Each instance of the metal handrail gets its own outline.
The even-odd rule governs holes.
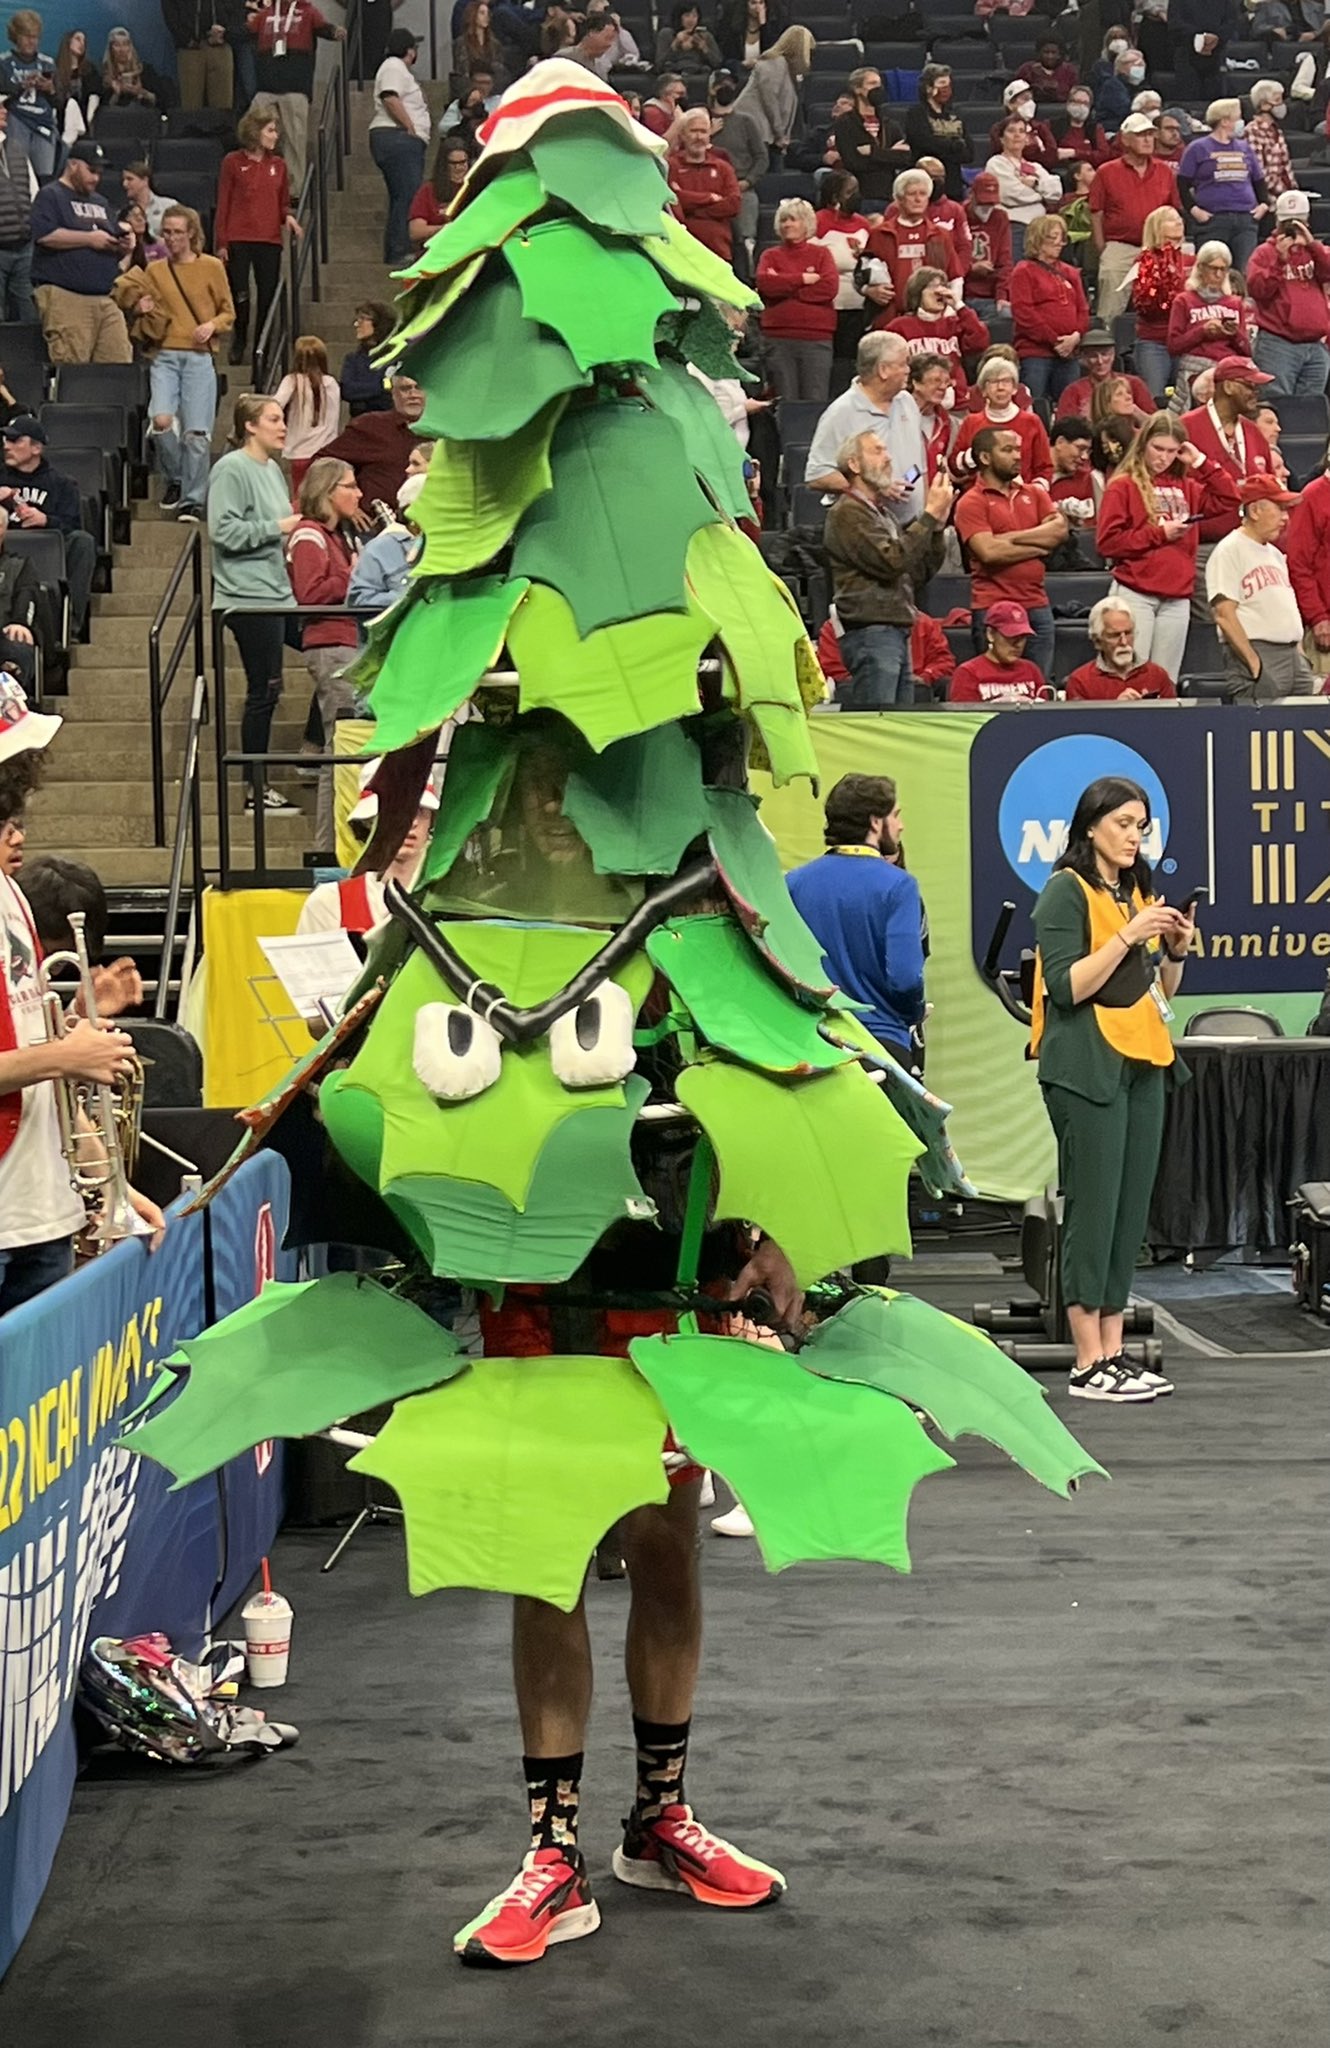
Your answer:
[[[295,212],[302,233],[294,239],[287,253],[286,287],[275,294],[254,351],[254,389],[273,391],[284,373],[301,326],[302,294],[308,272],[310,297],[320,297],[321,267],[330,261],[328,190],[330,182],[340,191],[345,187],[345,158],[350,149],[350,126],[347,43],[335,45],[337,57],[312,124],[313,142]]]
[[[165,705],[192,638],[194,675],[203,677],[205,652],[202,536],[198,528],[191,529],[169,577],[148,634],[149,707],[154,829],[153,845],[165,847],[165,753],[163,719]],[[192,576],[193,589],[172,648],[163,665],[162,638],[169,615],[187,572]]]
[[[380,614],[381,606],[273,606],[213,608],[211,661],[214,683],[213,706],[214,745],[218,799],[218,864],[223,888],[231,885],[231,837],[228,798],[229,770],[238,767],[247,767],[254,794],[253,823],[255,873],[266,871],[266,821],[260,794],[265,766],[296,766],[309,769],[314,758],[323,758],[331,768],[332,756],[317,757],[273,751],[251,753],[228,749],[228,736],[225,626],[235,610],[247,617],[280,617],[283,621],[302,622],[343,618],[363,625]],[[355,651],[347,648],[348,663]]]
[[[155,1020],[165,1021],[183,884],[186,837],[188,832],[193,858],[193,916],[198,917],[204,889],[202,809],[200,770],[200,739],[207,709],[207,684],[200,660],[195,677],[177,807],[176,827],[163,930],[162,953],[153,1012]],[[184,974],[180,993],[184,995]]]

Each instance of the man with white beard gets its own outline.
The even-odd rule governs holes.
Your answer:
[[[1176,698],[1174,681],[1160,665],[1149,661],[1138,663],[1134,645],[1134,622],[1131,614],[1119,600],[1109,597],[1099,600],[1091,609],[1088,624],[1089,638],[1095,650],[1095,659],[1074,670],[1067,678],[1064,691],[1068,700],[1085,700],[1133,702]]]

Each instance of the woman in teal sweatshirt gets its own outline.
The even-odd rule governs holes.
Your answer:
[[[281,407],[261,393],[242,393],[235,406],[232,450],[216,462],[208,482],[207,519],[212,548],[212,608],[226,612],[247,681],[241,728],[242,752],[261,755],[268,750],[273,713],[281,693],[285,624],[270,608],[294,606],[285,555],[285,537],[297,524],[280,460],[287,429]],[[297,808],[265,782],[262,801],[268,813],[292,814]],[[254,804],[254,781],[246,793],[246,808]]]

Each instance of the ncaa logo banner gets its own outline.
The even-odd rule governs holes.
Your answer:
[[[1029,914],[1063,849],[1077,798],[1090,783],[1104,776],[1124,777],[1144,789],[1151,814],[1144,852],[1155,872],[1155,894],[1178,906],[1198,888],[1206,889],[1185,985],[1188,995],[1240,996],[1318,990],[1330,968],[1330,706],[1315,698],[1303,707],[1118,708],[1056,718],[1012,712],[994,714],[976,735],[970,761],[973,953],[981,963],[1004,900],[1017,904],[1006,964],[1035,941]]]

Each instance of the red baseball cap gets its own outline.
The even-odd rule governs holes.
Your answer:
[[[1010,601],[1001,601],[987,608],[984,625],[1010,639],[1032,636],[1033,630],[1027,612],[1022,606]]]
[[[1282,505],[1293,505],[1300,502],[1300,494],[1287,491],[1273,473],[1257,473],[1241,479],[1238,484],[1239,503],[1245,506],[1255,502],[1266,501]]]
[[[1225,381],[1241,381],[1256,387],[1275,381],[1272,376],[1258,369],[1250,359],[1230,354],[1215,363],[1213,373],[1215,384]]]
[[[1000,194],[1000,184],[996,175],[989,172],[981,172],[973,180],[970,186],[970,195],[981,203],[996,203]]]

